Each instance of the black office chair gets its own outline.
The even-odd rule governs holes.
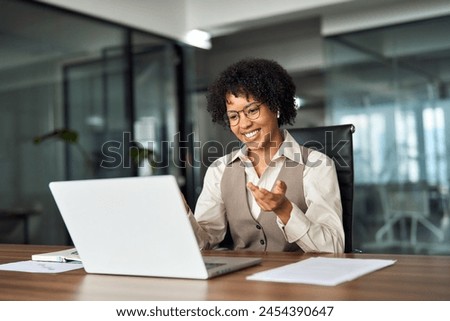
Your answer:
[[[354,170],[353,169],[353,135],[355,128],[352,124],[342,125],[308,128],[288,129],[289,133],[295,138],[298,143],[304,146],[315,149],[325,154],[334,160],[336,167],[341,196],[343,211],[343,224],[345,235],[345,253],[353,252],[352,239],[353,211]]]

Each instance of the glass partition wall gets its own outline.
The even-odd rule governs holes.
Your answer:
[[[450,16],[436,19],[325,38],[327,65],[326,73],[327,111],[332,123],[353,123],[356,128],[354,139],[355,172],[354,237],[356,247],[366,252],[390,252],[436,254],[450,254],[449,238],[450,234],[449,192],[450,164],[450,39],[447,34],[450,29]]]
[[[1,143],[0,156],[0,242],[19,243],[25,241],[40,244],[64,244],[69,240],[66,231],[48,188],[48,182],[56,180],[98,178],[157,174],[173,174],[179,179],[181,187],[185,189],[184,170],[178,165],[177,144],[183,134],[179,128],[179,97],[177,75],[184,66],[179,45],[169,40],[131,29],[78,15],[44,5],[26,1],[0,0],[0,113]]]

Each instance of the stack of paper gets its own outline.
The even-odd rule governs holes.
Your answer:
[[[55,262],[67,262],[76,261],[81,262],[81,260],[76,249],[74,248],[70,248],[72,249],[68,249],[59,251],[40,254],[33,254],[32,256],[32,260],[34,261]]]
[[[369,273],[394,264],[396,260],[365,259],[343,258],[332,258],[317,257],[304,260],[277,268],[257,273],[247,277],[250,280],[277,282],[294,283],[300,283],[330,286],[334,286],[344,282],[352,280]]]

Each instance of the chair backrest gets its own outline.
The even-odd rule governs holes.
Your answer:
[[[352,239],[353,211],[354,172],[353,165],[353,134],[356,128],[351,124],[346,125],[326,126],[322,127],[306,128],[288,129],[289,133],[295,138],[298,143],[306,147],[315,149],[325,154],[334,160],[337,172],[343,210],[343,224],[345,235],[345,253],[353,252]]]

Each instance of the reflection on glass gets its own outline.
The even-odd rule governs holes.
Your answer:
[[[30,242],[41,244],[65,244],[68,240],[66,229],[48,189],[48,182],[56,180],[114,177],[138,175],[138,168],[134,162],[133,149],[137,143],[134,122],[154,118],[154,128],[147,127],[146,132],[154,131],[149,137],[142,137],[137,133],[137,140],[154,141],[158,147],[163,140],[168,141],[174,137],[178,129],[178,110],[174,70],[177,60],[173,52],[174,42],[120,26],[59,10],[34,2],[0,0],[0,34],[2,39],[0,54],[0,126],[1,130],[0,173],[2,180],[0,187],[0,209],[40,209],[30,224]],[[6,232],[1,226],[0,242],[20,243],[23,239],[22,229],[16,224]],[[47,139],[36,145],[32,139],[45,136],[53,133],[75,133],[77,139],[76,144],[66,139]],[[172,166],[159,171],[179,175],[178,167]],[[17,21],[32,21],[32,24],[18,24]],[[144,174],[150,174],[148,166]],[[169,154],[163,162],[168,163]]]
[[[327,67],[326,80],[328,96],[327,109],[331,123],[353,123],[356,128],[354,139],[355,174],[354,227],[354,244],[363,250],[378,252],[430,253],[450,254],[450,247],[442,236],[450,237],[447,221],[449,198],[447,193],[450,180],[450,107],[448,94],[450,86],[450,39],[442,30],[450,28],[450,17],[444,17],[425,21],[335,36],[326,39],[326,53]],[[388,204],[386,191],[395,190],[403,204],[417,204],[409,190],[418,190],[425,195],[425,207],[405,208],[394,207]],[[419,42],[416,34],[427,34]]]

